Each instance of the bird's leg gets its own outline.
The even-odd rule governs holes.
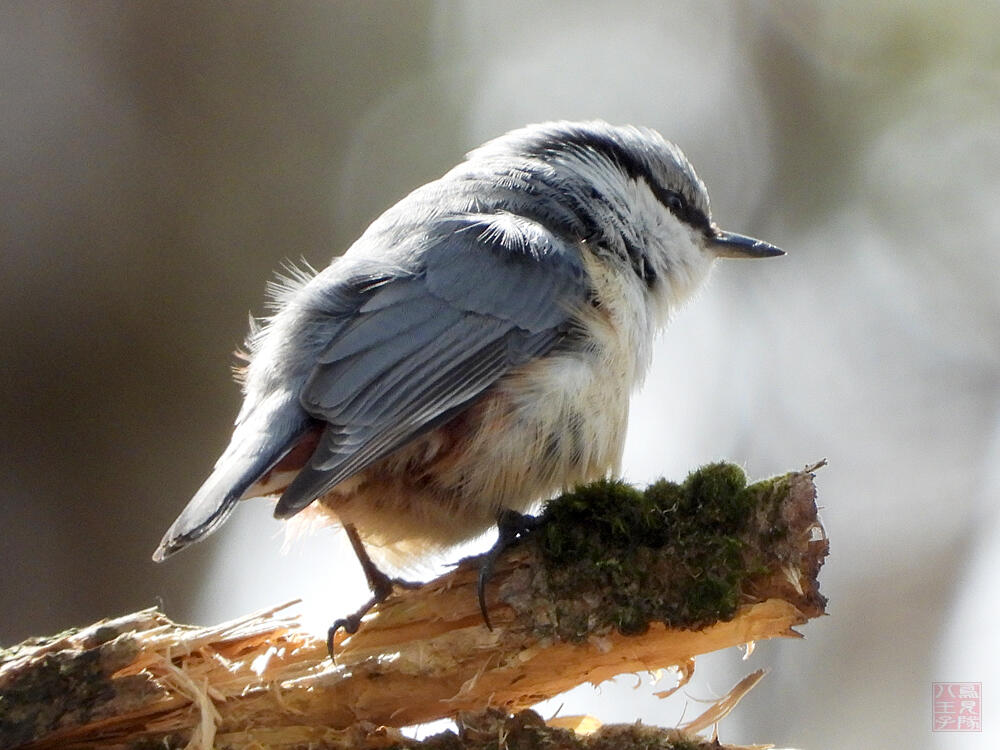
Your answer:
[[[485,587],[492,575],[495,562],[506,549],[538,526],[540,522],[538,518],[502,507],[498,512],[497,517],[498,538],[494,545],[485,555],[480,567],[477,590],[479,603],[484,622],[491,631],[492,629],[485,600]]]
[[[407,589],[416,588],[423,584],[398,578],[391,578],[379,569],[370,558],[356,529],[352,524],[344,524],[343,527],[362,568],[373,596],[353,614],[335,621],[328,631],[327,642],[328,651],[332,660],[334,655],[333,645],[336,632],[342,628],[349,634],[354,634],[359,629],[362,617],[373,607],[386,600],[396,587]]]

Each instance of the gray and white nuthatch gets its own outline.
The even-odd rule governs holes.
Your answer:
[[[653,130],[596,123],[557,122],[524,127],[484,144],[444,176],[416,190],[380,216],[346,252],[321,272],[284,280],[275,293],[277,311],[249,336],[243,403],[232,438],[214,470],[165,535],[153,558],[160,561],[217,528],[242,498],[279,495],[274,516],[285,519],[312,505],[344,525],[376,596],[365,608],[388,595],[393,583],[370,562],[364,545],[383,547],[403,557],[448,547],[485,531],[507,512],[520,513],[560,490],[619,471],[631,394],[650,363],[654,334],[706,276],[718,257],[760,258],[783,254],[771,244],[720,230],[712,221],[706,188],[680,150]],[[364,608],[342,625],[355,630]]]

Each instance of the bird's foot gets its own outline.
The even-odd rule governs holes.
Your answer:
[[[360,627],[362,618],[374,607],[384,601],[397,589],[409,590],[418,588],[424,584],[399,578],[391,578],[373,566],[371,570],[366,571],[373,596],[355,612],[348,616],[335,621],[328,631],[326,644],[332,662],[334,659],[334,639],[338,630],[342,629],[349,635],[355,634]]]
[[[492,575],[495,562],[504,551],[539,526],[540,521],[537,517],[502,508],[498,513],[497,518],[498,538],[494,545],[485,555],[479,571],[477,590],[479,603],[484,622],[489,630],[493,629],[488,615],[488,611],[485,599],[485,587]]]

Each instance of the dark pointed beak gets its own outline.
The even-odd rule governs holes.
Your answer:
[[[718,257],[739,258],[759,258],[780,256],[785,254],[783,250],[766,242],[750,237],[721,230],[714,227],[708,239],[708,244],[715,252]]]

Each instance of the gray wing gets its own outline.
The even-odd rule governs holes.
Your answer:
[[[578,249],[528,219],[504,214],[438,221],[432,233],[423,232],[409,252],[420,261],[414,273],[376,281],[348,323],[342,327],[320,356],[299,397],[304,410],[327,424],[315,452],[279,500],[274,515],[283,518],[295,514],[328,489],[457,414],[513,368],[547,352],[565,336],[574,310],[586,302],[587,287]]]

